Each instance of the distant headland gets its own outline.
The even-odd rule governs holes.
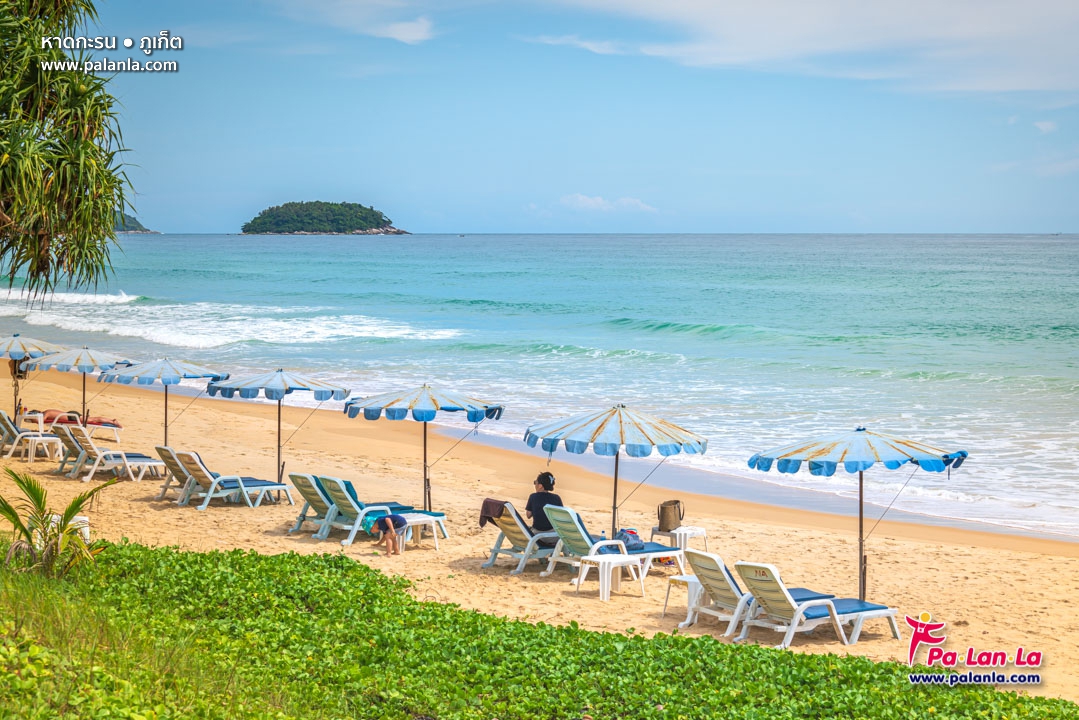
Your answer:
[[[156,231],[150,230],[144,226],[134,217],[125,213],[118,211],[116,214],[116,219],[114,225],[114,232],[119,233],[160,234]]]
[[[393,227],[391,220],[378,210],[355,203],[334,203],[319,201],[306,202],[291,202],[265,209],[254,218],[242,226],[242,234],[353,234],[376,235],[403,235],[409,232]]]

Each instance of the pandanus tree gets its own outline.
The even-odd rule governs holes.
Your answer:
[[[114,98],[107,91],[108,79],[82,72],[86,56],[51,46],[42,39],[85,34],[79,28],[98,19],[92,0],[0,0],[0,264],[11,286],[19,279],[32,296],[41,296],[63,282],[72,287],[94,286],[111,270],[110,249],[116,242],[114,227],[117,213],[129,206],[124,193],[129,184],[119,156],[123,151]],[[78,69],[59,69],[42,65],[65,61],[78,63]]]

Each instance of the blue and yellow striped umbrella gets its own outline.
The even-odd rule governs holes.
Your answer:
[[[82,348],[66,350],[23,361],[19,366],[24,370],[44,370],[55,369],[62,372],[75,371],[82,373],[82,412],[81,416],[84,423],[87,416],[86,399],[86,375],[90,373],[109,370],[118,363],[125,362],[122,357],[113,353],[105,351],[92,350],[84,346]]]
[[[299,374],[279,369],[267,374],[244,378],[211,381],[208,386],[208,391],[211,396],[220,395],[227,398],[238,396],[245,399],[253,399],[261,393],[267,398],[278,402],[278,410],[277,476],[279,483],[284,473],[284,468],[281,458],[281,403],[285,396],[296,391],[309,391],[313,393],[316,400],[322,402],[332,399],[344,401],[352,391]]]
[[[654,451],[665,457],[681,453],[702,454],[707,451],[707,439],[663,419],[629,409],[620,404],[608,409],[528,427],[523,439],[531,448],[540,443],[543,450],[551,454],[561,445],[569,452],[582,455],[590,445],[595,454],[615,457],[612,509],[612,534],[617,531],[619,455],[623,452],[632,457],[647,457]]]
[[[345,405],[344,412],[351,418],[357,418],[361,413],[366,420],[377,420],[384,413],[388,420],[402,420],[411,415],[413,420],[423,422],[423,480],[424,510],[431,510],[430,468],[427,453],[427,423],[433,420],[438,412],[465,412],[468,420],[475,423],[488,419],[500,419],[504,410],[504,406],[425,384],[420,387],[402,392],[392,392],[366,398],[349,400]]]
[[[896,470],[909,462],[929,472],[941,472],[948,468],[958,468],[969,455],[963,450],[950,452],[915,441],[888,436],[859,427],[852,431],[816,438],[755,454],[748,461],[749,467],[766,472],[774,466],[780,473],[796,473],[805,462],[812,475],[831,477],[841,465],[847,473],[859,473],[859,598],[865,600],[866,560],[864,552],[864,471],[879,463],[889,470]]]
[[[188,362],[172,360],[167,358],[114,368],[98,376],[98,382],[118,382],[125,385],[133,382],[139,385],[151,385],[158,382],[164,385],[165,402],[164,445],[168,447],[168,408],[169,386],[179,384],[182,379],[208,378],[214,381],[226,380],[230,375]]]

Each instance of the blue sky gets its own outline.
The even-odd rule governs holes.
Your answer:
[[[384,211],[398,227],[418,232],[1079,232],[1079,4],[1073,1],[933,0],[724,2],[720,0],[216,0],[101,0],[96,34],[135,38],[136,47],[111,57],[178,61],[176,74],[118,73],[114,80],[138,218],[164,232],[233,232],[267,206],[295,200],[357,201]],[[165,29],[183,38],[183,50],[142,55],[137,40]]]

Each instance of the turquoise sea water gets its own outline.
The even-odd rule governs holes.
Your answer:
[[[43,307],[30,308],[18,293],[0,300],[3,329],[71,345],[85,344],[145,359],[168,355],[241,373],[285,367],[304,370],[367,395],[429,381],[508,405],[502,421],[485,423],[482,431],[519,439],[528,424],[620,403],[667,418],[709,438],[708,454],[668,462],[847,496],[856,490],[856,476],[766,475],[749,470],[745,460],[757,450],[859,426],[972,453],[969,462],[951,475],[876,470],[867,474],[867,499],[886,506],[909,479],[894,508],[1079,537],[1079,236],[986,236],[436,235],[395,237],[123,236],[114,278],[96,294],[60,293]],[[288,402],[315,404],[297,392]]]

